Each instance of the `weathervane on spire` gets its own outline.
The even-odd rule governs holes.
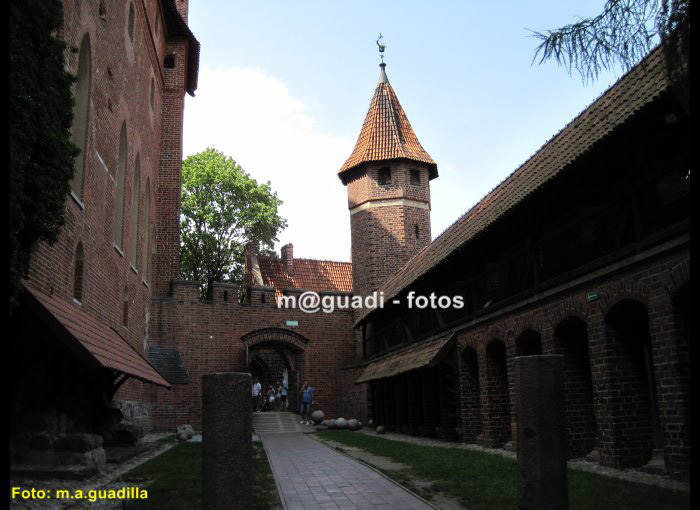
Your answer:
[[[377,45],[379,49],[380,55],[382,62],[383,65],[384,63],[384,53],[386,46],[382,41],[383,37],[381,33],[380,33],[379,37],[376,42]]]

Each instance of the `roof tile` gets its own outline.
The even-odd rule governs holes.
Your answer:
[[[420,144],[395,93],[382,69],[382,73],[353,151],[338,173],[339,177],[352,168],[367,162],[394,159],[407,159],[424,163],[431,165],[430,178],[437,177],[437,166],[433,160]]]
[[[315,291],[342,292],[352,292],[352,263],[299,258],[293,258],[294,275],[288,274],[281,259],[271,256],[259,256],[258,259],[264,285],[273,287],[277,289],[296,288]]]
[[[669,87],[664,61],[663,48],[657,47],[639,64],[632,69],[544,145],[528,160],[497,186],[431,243],[420,251],[400,270],[389,278],[378,290],[383,291],[387,300],[394,297],[424,275],[458,248],[468,242],[478,233],[486,229],[507,211],[520,202],[587,152],[646,105],[651,103]],[[364,319],[374,311],[368,309],[361,314],[358,322]]]
[[[132,347],[113,329],[107,325],[102,323],[73,304],[45,294],[27,285],[26,289],[89,353],[102,367],[112,369],[145,381],[168,387],[171,385]]]

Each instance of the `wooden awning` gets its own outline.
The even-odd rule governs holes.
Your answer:
[[[68,349],[91,368],[105,368],[151,383],[167,387],[171,386],[146,359],[131,346],[113,329],[82,310],[76,305],[45,294],[25,284],[29,301],[33,302],[39,320],[46,324],[64,343]]]
[[[440,363],[453,345],[455,337],[454,333],[450,331],[437,337],[415,344],[408,346],[372,362],[368,365],[356,383],[357,384],[395,376],[409,371],[427,367],[432,367]]]

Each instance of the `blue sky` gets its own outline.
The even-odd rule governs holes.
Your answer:
[[[212,145],[233,157],[256,179],[270,182],[284,203],[281,213],[290,223],[277,244],[294,243],[295,256],[337,260],[350,260],[350,229],[346,192],[336,174],[355,144],[379,75],[376,40],[380,32],[385,36],[387,75],[423,147],[437,163],[440,177],[431,182],[433,239],[529,157],[615,81],[622,73],[603,73],[595,83],[583,84],[581,78],[552,62],[541,65],[532,62],[537,42],[527,29],[548,30],[601,11],[604,1],[561,2],[553,1],[432,2],[406,1],[365,2],[199,1],[190,1],[189,25],[201,44],[199,88],[195,98],[186,98],[184,146],[185,156]]]

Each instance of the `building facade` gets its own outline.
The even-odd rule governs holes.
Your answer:
[[[370,416],[390,429],[511,449],[516,437],[514,357],[558,353],[565,358],[565,399],[570,457],[586,457],[617,468],[646,466],[681,472],[689,468],[690,203],[689,112],[677,90],[688,84],[671,80],[662,49],[657,48],[461,218],[379,287],[390,304],[396,298],[402,304],[364,312],[356,324],[363,330],[363,351],[368,364],[358,381],[369,386]],[[407,306],[410,295],[432,295],[461,298],[463,305],[418,309]]]
[[[11,463],[75,463],[93,465],[104,461],[103,443],[138,440],[138,427],[150,426],[149,412],[142,396],[149,385],[171,386],[144,358],[148,344],[151,297],[161,291],[162,274],[169,275],[169,260],[163,253],[174,254],[167,236],[177,218],[181,154],[184,93],[194,94],[197,84],[199,44],[186,25],[188,2],[180,0],[100,1],[67,0],[63,2],[64,25],[60,36],[66,41],[66,66],[76,78],[72,141],[80,149],[70,193],[66,200],[65,223],[55,244],[38,243],[33,252],[19,309],[10,320],[15,340],[12,344],[11,441]]]
[[[383,67],[355,148],[337,175],[347,188],[352,240],[352,263],[295,258],[290,244],[277,256],[261,255],[254,244],[247,245],[245,279],[241,286],[218,283],[209,301],[200,300],[198,282],[179,281],[179,212],[184,94],[196,91],[199,44],[187,26],[187,0],[108,1],[64,0],[64,38],[76,50],[66,52],[66,64],[76,76],[73,142],[81,149],[60,239],[53,245],[39,244],[33,254],[19,313],[13,319],[11,442],[12,463],[100,463],[102,443],[138,440],[138,430],[168,430],[185,423],[201,428],[202,375],[218,372],[249,372],[267,386],[286,378],[290,386],[290,410],[297,410],[296,393],[305,381],[316,387],[316,405],[330,417],[353,417],[405,433],[511,448],[516,436],[514,357],[554,353],[564,355],[569,454],[620,468],[658,464],[673,472],[689,470],[690,267],[689,110],[679,96],[685,74],[669,72],[660,48],[650,54],[440,236],[430,241],[430,181],[438,176],[437,165],[419,142]],[[307,291],[341,300],[382,292],[386,308],[305,313],[297,301]],[[450,297],[446,306],[408,306],[412,295]],[[80,442],[80,452],[65,448]]]

